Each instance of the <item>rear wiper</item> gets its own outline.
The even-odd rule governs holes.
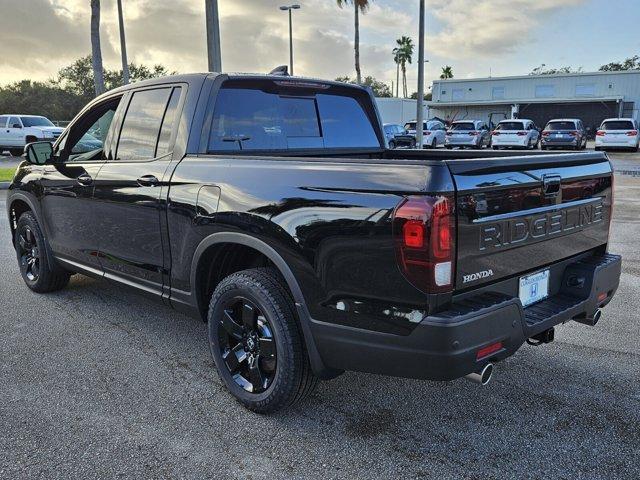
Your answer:
[[[241,150],[242,150],[242,142],[250,140],[251,138],[250,136],[239,134],[240,135],[223,136],[222,139],[223,142],[237,142]]]

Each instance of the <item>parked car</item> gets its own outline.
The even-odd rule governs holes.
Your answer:
[[[426,120],[423,125],[423,137],[422,148],[436,148],[441,145],[445,145],[446,131],[445,124],[439,120]],[[411,135],[415,137],[416,135],[416,121],[411,121],[404,125],[405,130]]]
[[[384,124],[384,132],[388,147],[391,149],[401,147],[414,149],[416,145],[416,140],[414,135],[410,135],[400,124]]]
[[[541,145],[541,149],[545,150],[549,148],[570,148],[576,150],[585,149],[587,145],[587,133],[581,119],[553,119],[548,122],[542,132]]]
[[[64,128],[57,127],[49,120],[42,116],[4,114],[0,116],[0,152],[3,150],[9,150],[12,155],[19,156],[23,154],[25,145],[29,143],[41,140],[49,140],[53,141],[59,137]]]
[[[627,148],[638,152],[640,143],[640,132],[638,127],[638,123],[635,119],[625,118],[611,118],[603,121],[596,133],[596,142],[595,149],[598,150],[610,148]]]
[[[491,133],[488,126],[484,121],[476,120],[462,120],[458,121],[454,121],[446,132],[445,147],[449,149],[456,147],[471,147],[477,149],[481,149],[484,145],[489,146],[491,142]]]
[[[512,355],[528,340],[537,344],[553,341],[553,327],[572,320],[594,326],[619,285],[621,258],[607,251],[613,198],[611,166],[605,154],[593,151],[566,159],[564,155],[531,155],[531,163],[522,161],[523,152],[465,152],[462,159],[453,159],[450,151],[388,150],[371,91],[362,87],[335,82],[279,76],[202,74],[173,76],[134,83],[102,94],[81,111],[55,143],[31,142],[6,197],[11,233],[23,282],[36,293],[61,289],[78,273],[109,280],[208,322],[209,346],[222,382],[243,405],[257,412],[273,411],[302,400],[318,382],[351,370],[434,380],[450,380],[466,376],[479,383],[488,383],[495,363]],[[102,125],[103,148],[87,151],[77,146],[96,123]]]
[[[516,148],[537,149],[539,144],[540,136],[540,132],[532,120],[522,119],[516,119],[514,120],[504,120],[500,121],[492,133],[492,145],[493,149]]]

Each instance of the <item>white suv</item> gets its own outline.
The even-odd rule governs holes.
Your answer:
[[[596,143],[595,150],[605,149],[609,147],[614,148],[629,148],[635,151],[639,151],[640,139],[640,135],[637,121],[629,118],[613,118],[609,119],[605,119],[596,133]]]
[[[423,125],[423,141],[422,148],[436,148],[440,145],[444,145],[446,136],[446,128],[443,122],[436,120],[426,120]],[[409,135],[416,136],[416,121],[412,121],[405,124],[404,127]]]
[[[491,144],[493,149],[510,148],[530,148],[537,149],[540,138],[540,132],[532,120],[522,119],[513,119],[509,120],[504,120],[500,121],[492,133],[492,140]]]
[[[49,120],[43,116],[4,114],[0,116],[0,153],[4,150],[9,150],[12,155],[17,156],[22,155],[25,145],[32,142],[44,140],[53,141],[58,138],[64,129],[56,126]]]

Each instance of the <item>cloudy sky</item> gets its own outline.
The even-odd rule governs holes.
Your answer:
[[[455,77],[524,74],[544,62],[549,68],[569,65],[595,71],[599,65],[640,53],[640,36],[636,33],[640,20],[640,0],[618,0],[604,4],[601,0],[427,0],[427,80],[435,77],[444,64],[452,65]],[[0,0],[3,21],[0,30],[0,85],[26,78],[45,79],[53,77],[60,68],[91,51],[89,30],[90,0]],[[162,63],[173,71],[186,72],[206,70],[204,0],[123,0],[129,59],[138,63]],[[224,71],[264,72],[288,61],[287,16],[277,9],[285,0],[219,0]],[[296,0],[303,8],[294,13],[294,36],[297,74],[328,78],[353,74],[353,11],[338,9],[335,0]],[[391,52],[396,38],[406,34],[417,41],[418,0],[373,0],[371,8],[361,20],[362,69],[364,73],[389,83],[396,78]],[[119,68],[119,44],[115,0],[102,0],[102,44],[105,68]],[[416,75],[415,61],[407,76],[414,86]]]

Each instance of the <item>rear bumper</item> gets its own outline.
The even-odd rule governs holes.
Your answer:
[[[477,146],[480,140],[480,137],[470,137],[466,138],[446,137],[445,141],[445,145],[456,146]]]
[[[635,137],[631,137],[627,140],[613,141],[603,141],[600,137],[596,137],[596,144],[595,142],[596,147],[600,147],[604,148],[608,147],[615,148],[634,148],[638,145],[638,141]]]
[[[449,310],[423,319],[409,335],[401,336],[312,321],[312,331],[320,355],[327,366],[339,370],[350,370],[404,377],[437,380],[452,380],[480,370],[484,365],[505,359],[517,351],[525,340],[556,325],[591,314],[608,303],[618,287],[621,268],[621,256],[607,254],[603,256],[589,256],[563,266],[561,287],[555,294],[543,301],[524,310],[519,298],[499,292],[485,290],[475,296],[467,296],[453,304]],[[503,348],[489,357],[476,361],[477,350],[501,341]],[[579,279],[578,286],[571,286],[575,279]],[[606,298],[597,299],[600,294],[606,294]]]

